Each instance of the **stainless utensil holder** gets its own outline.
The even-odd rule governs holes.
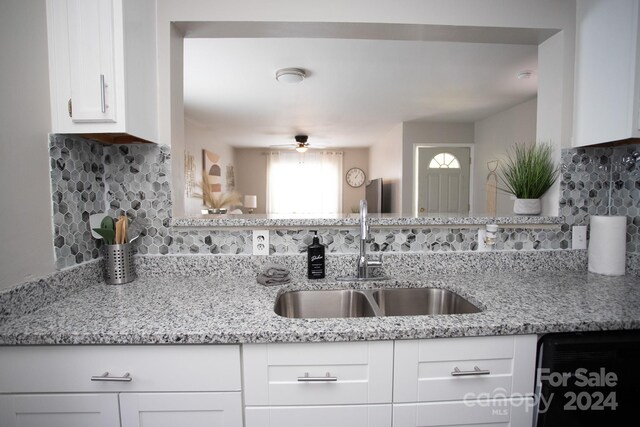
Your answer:
[[[132,247],[132,243],[121,244],[105,245],[105,254],[104,258],[105,268],[105,280],[106,284],[113,285],[124,284],[133,281],[136,277],[134,267]]]

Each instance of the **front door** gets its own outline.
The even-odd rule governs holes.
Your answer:
[[[469,216],[469,187],[470,165],[470,147],[418,147],[417,152],[418,157],[417,202],[417,214],[420,216],[442,214],[453,214],[463,216]]]

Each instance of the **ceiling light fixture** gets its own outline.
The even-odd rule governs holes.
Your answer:
[[[281,83],[288,83],[293,84],[302,82],[306,76],[305,70],[298,68],[284,68],[276,71],[276,80]]]
[[[299,144],[295,149],[297,152],[302,153],[306,152],[309,149],[303,144]]]

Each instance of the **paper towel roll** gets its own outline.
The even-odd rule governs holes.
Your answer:
[[[588,270],[594,273],[612,276],[619,276],[625,274],[626,251],[626,236],[627,220],[626,216],[590,216],[590,235],[588,253]]]

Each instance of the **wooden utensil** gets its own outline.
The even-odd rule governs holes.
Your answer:
[[[122,242],[123,244],[128,242],[128,235],[129,221],[127,217],[126,216],[122,216]]]
[[[119,218],[116,222],[115,227],[115,244],[120,244],[121,234],[121,222]]]

